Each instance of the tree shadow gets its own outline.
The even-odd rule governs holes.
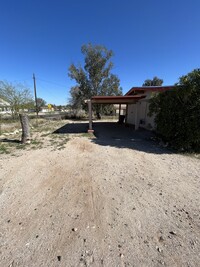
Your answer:
[[[175,153],[170,150],[159,145],[158,141],[155,141],[155,134],[151,131],[143,129],[135,130],[134,127],[128,126],[124,124],[112,123],[94,123],[93,126],[96,138],[91,141],[99,145],[106,146],[110,146],[120,148],[126,148],[154,154],[170,154]]]
[[[155,139],[155,134],[151,131],[146,130],[142,129],[135,131],[133,127],[127,126],[124,124],[119,124],[115,122],[94,122],[93,124],[94,134],[96,138],[90,140],[94,143],[103,146],[109,146],[119,148],[126,148],[140,151],[148,153],[159,154],[171,154],[176,152],[170,150],[159,145],[159,144]],[[77,134],[86,133],[88,129],[88,123],[71,123],[65,125],[53,132],[55,133],[64,134],[68,134],[72,133]]]
[[[58,129],[53,132],[54,133],[58,134],[62,134],[75,133],[73,134],[82,133],[86,133],[88,129],[88,122],[86,123],[78,123],[74,122],[76,123],[70,123],[65,125]]]
[[[0,143],[21,143],[21,141],[17,139],[11,139],[3,138],[5,139],[0,139]]]

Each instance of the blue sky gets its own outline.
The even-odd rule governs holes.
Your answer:
[[[164,80],[164,85],[170,85],[175,83],[181,75],[185,74],[200,66],[200,0],[194,0],[100,0],[17,0],[0,0],[0,80],[5,80],[13,82],[25,82],[33,92],[32,72],[36,74],[38,96],[43,98],[49,103],[66,104],[68,100],[70,87],[76,83],[68,77],[68,69],[71,63],[83,63],[83,58],[80,49],[82,45],[88,43],[105,45],[109,49],[114,51],[113,61],[114,65],[112,72],[120,78],[124,94],[133,86],[141,86],[145,79],[157,76]]]

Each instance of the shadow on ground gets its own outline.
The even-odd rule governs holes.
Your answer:
[[[153,132],[142,129],[135,131],[133,127],[129,127],[125,125],[121,125],[115,122],[94,122],[93,124],[94,134],[96,138],[92,139],[91,141],[96,144],[103,146],[110,146],[120,148],[127,148],[135,150],[142,151],[147,153],[160,154],[170,154],[175,152],[168,149],[161,147],[157,142],[153,140],[155,136]],[[86,133],[88,129],[88,123],[69,123],[58,129],[54,133],[64,134],[77,133],[81,134],[82,133]]]
[[[5,139],[0,139],[0,143],[21,143],[21,141],[17,139],[11,139],[3,138]]]
[[[74,122],[76,123],[69,123],[65,125],[53,132],[53,133],[62,134],[75,133],[73,134],[80,133],[86,133],[88,129],[88,122],[86,123],[78,123]]]

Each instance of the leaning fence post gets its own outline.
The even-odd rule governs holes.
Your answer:
[[[19,114],[21,124],[22,128],[22,137],[21,142],[24,144],[30,142],[30,133],[29,120],[27,114]]]

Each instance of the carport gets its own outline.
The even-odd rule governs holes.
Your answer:
[[[134,104],[138,102],[137,101],[145,97],[144,95],[132,95],[130,96],[94,96],[90,99],[85,101],[88,105],[89,119],[89,127],[88,132],[92,132],[94,131],[92,125],[92,104],[119,104],[119,115],[120,117],[121,105],[122,104],[126,104],[126,105],[130,104]],[[136,122],[135,124],[135,130],[139,129],[138,128],[138,126]],[[136,111],[135,117],[135,121],[137,121],[137,113]]]

